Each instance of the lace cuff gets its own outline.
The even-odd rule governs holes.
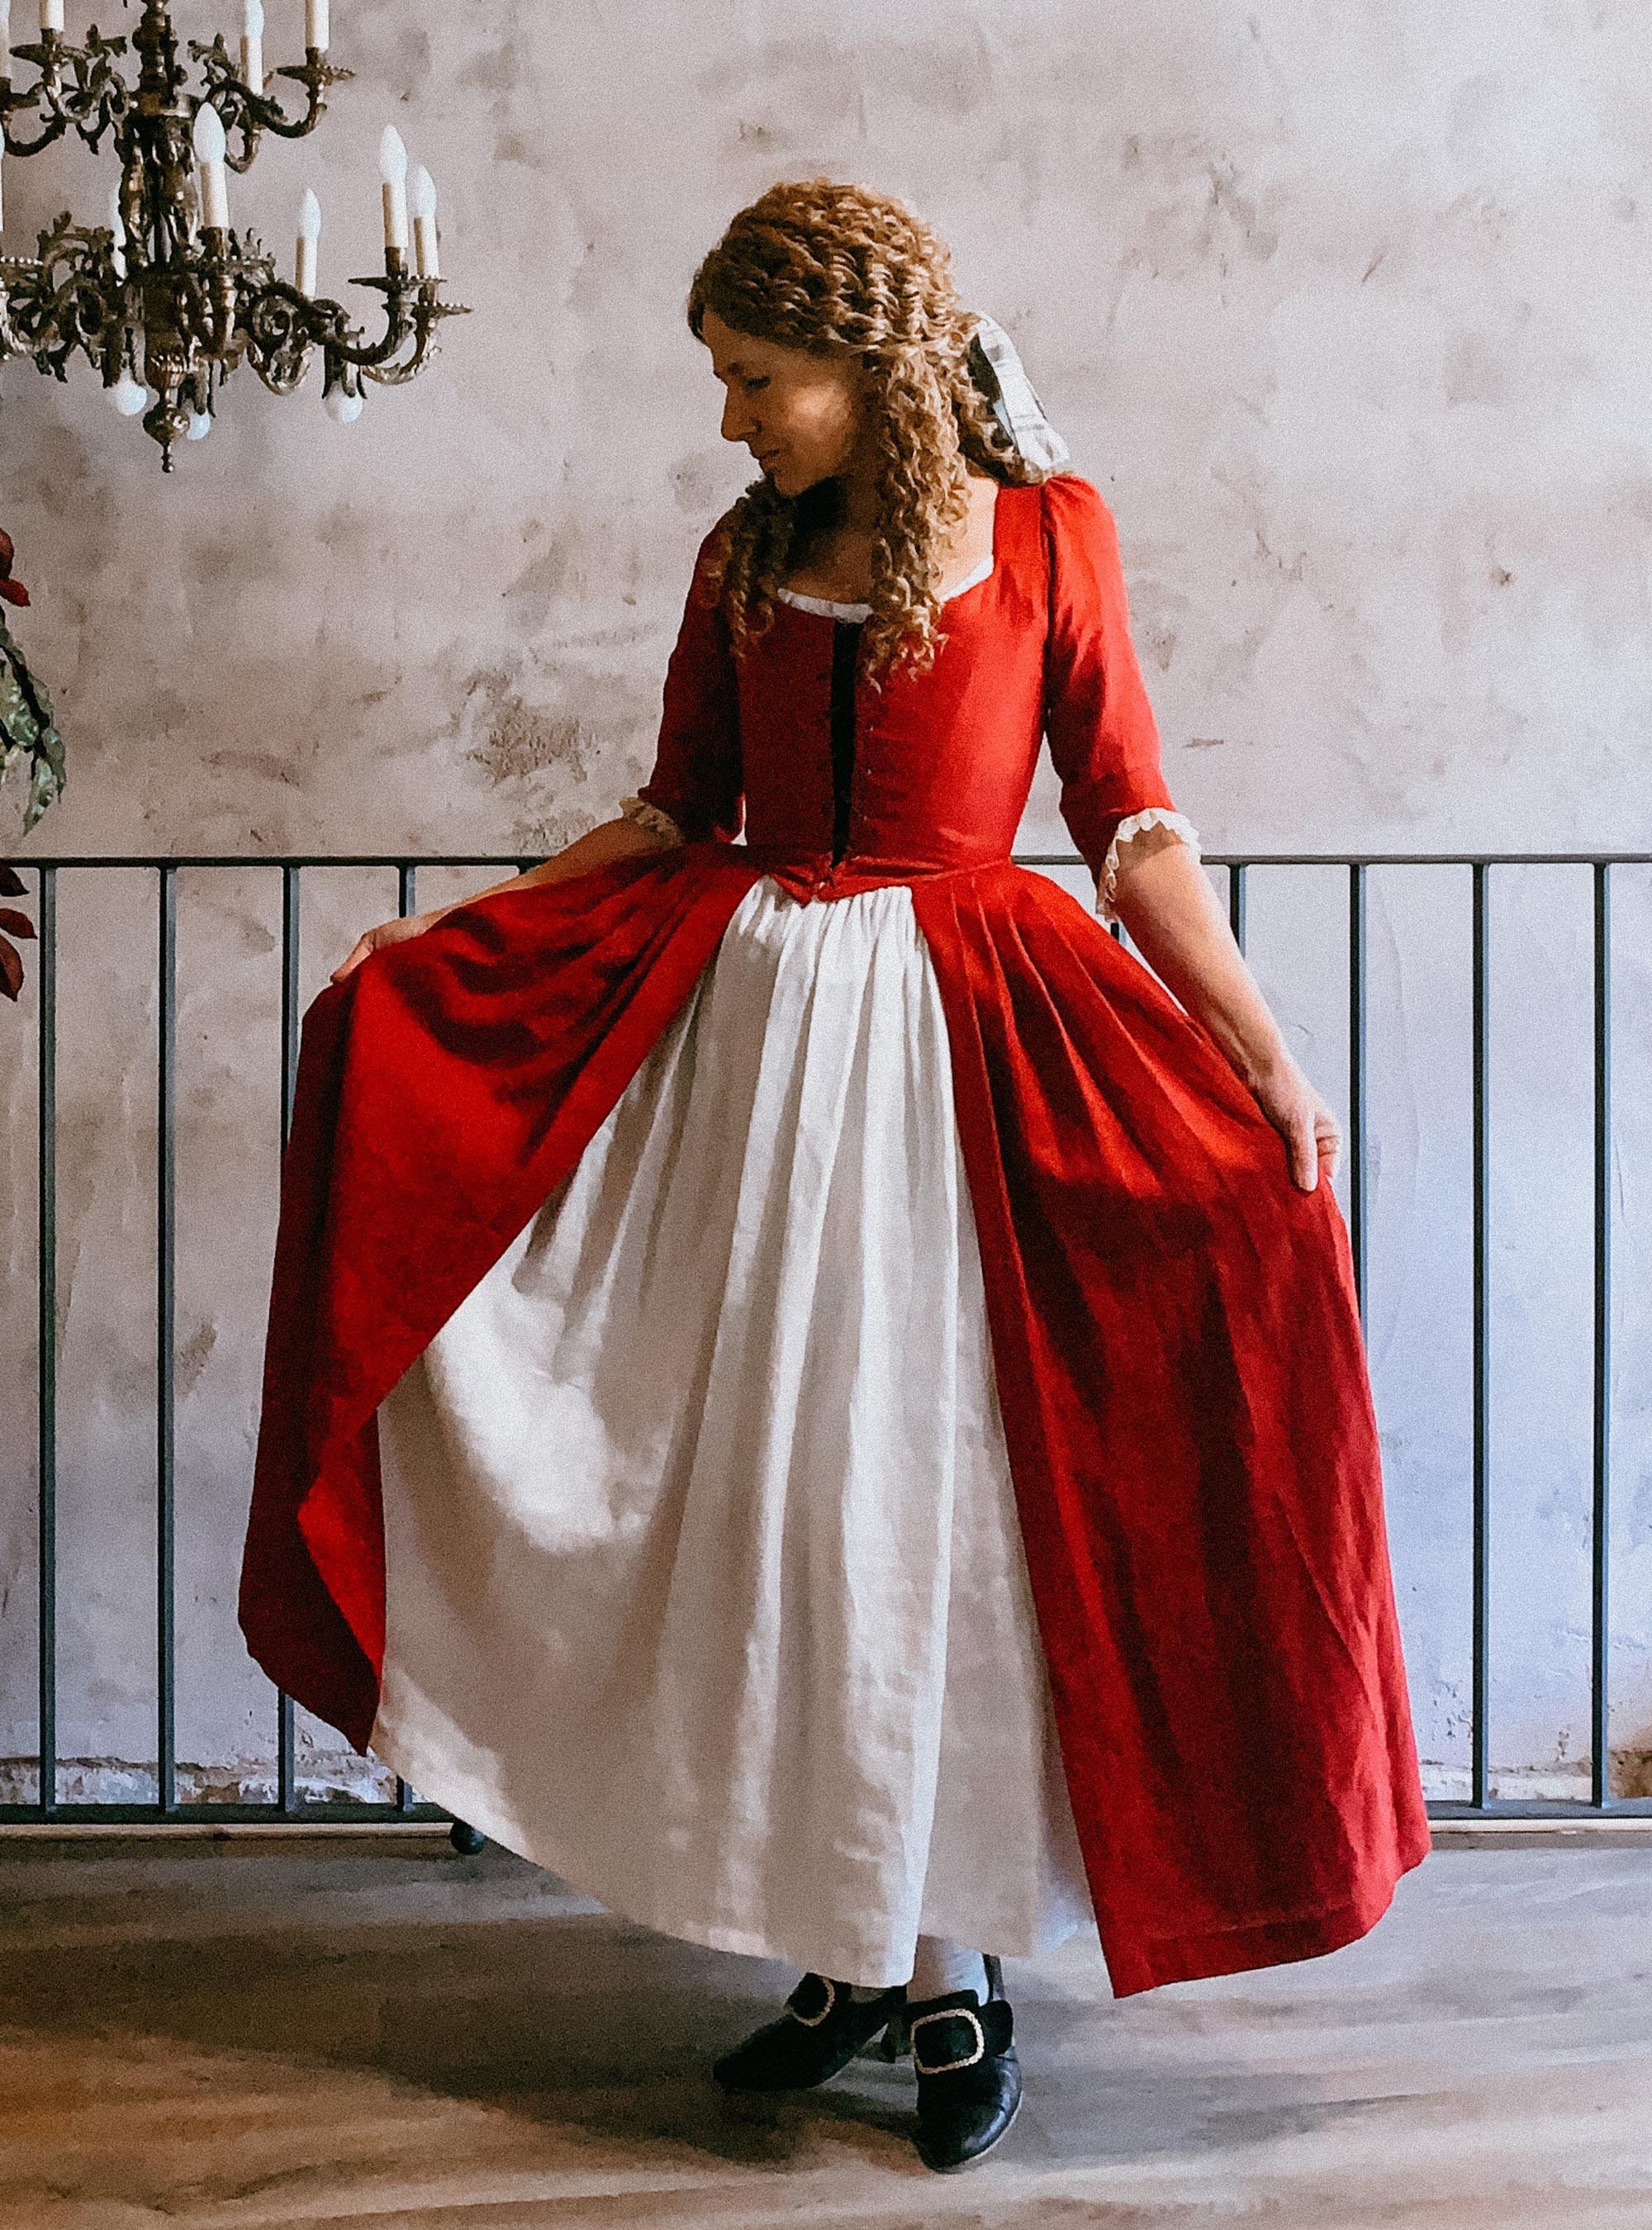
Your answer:
[[[646,831],[668,845],[681,845],[685,841],[681,828],[673,818],[660,809],[632,794],[621,799],[619,808],[621,815],[635,822]]]
[[[1169,829],[1192,850],[1196,860],[1202,856],[1197,832],[1185,815],[1169,809],[1152,807],[1126,817],[1115,831],[1107,854],[1099,887],[1096,910],[1104,922],[1113,923],[1119,918],[1115,909],[1120,846],[1150,827],[1158,826]]]

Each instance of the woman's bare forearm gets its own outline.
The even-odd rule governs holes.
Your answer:
[[[664,839],[649,832],[636,821],[623,815],[598,825],[555,854],[518,874],[455,904],[474,903],[474,898],[489,896],[503,891],[534,887],[580,874],[614,860],[671,848]]]
[[[670,841],[643,828],[629,817],[622,816],[599,825],[551,858],[472,897],[379,925],[364,934],[330,977],[334,983],[344,982],[372,952],[423,933],[453,911],[480,898],[568,879],[616,860],[670,848]]]
[[[1180,1003],[1211,1034],[1239,1074],[1252,1086],[1291,1059],[1283,1037],[1232,935],[1224,911],[1191,848],[1174,839],[1164,841],[1134,864],[1126,864],[1129,848],[1123,848],[1114,902],[1120,918],[1145,959]]]

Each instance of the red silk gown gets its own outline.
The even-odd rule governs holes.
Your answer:
[[[997,493],[992,571],[944,609],[945,641],[929,674],[858,681],[847,848],[835,859],[831,620],[786,603],[744,661],[702,587],[706,538],[668,671],[656,766],[640,795],[682,828],[684,845],[468,905],[323,992],[306,1015],[292,1136],[286,1159],[240,1618],[252,1653],[273,1679],[364,1750],[378,1710],[386,1609],[377,1408],[574,1165],[695,984],[740,900],[764,874],[802,901],[905,884],[939,981],[1003,1428],[1066,1779],[1105,1955],[1116,1994],[1320,1955],[1364,1934],[1429,1847],[1388,1561],[1378,1453],[1345,1226],[1329,1186],[1294,1187],[1281,1141],[1210,1038],[1081,904],[1009,856],[1047,733],[1067,827],[1097,874],[1123,818],[1171,802],[1134,655],[1113,519],[1093,486],[1067,474]]]

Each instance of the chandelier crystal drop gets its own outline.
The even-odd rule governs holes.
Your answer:
[[[4,158],[31,157],[73,131],[94,154],[107,137],[119,166],[103,226],[78,227],[66,212],[39,235],[34,257],[0,256],[0,362],[23,356],[61,381],[77,354],[94,366],[117,412],[141,418],[170,473],[173,443],[210,433],[222,383],[244,361],[273,393],[292,393],[303,381],[313,351],[322,351],[328,415],[345,425],[360,415],[364,380],[397,386],[415,377],[435,351],[436,325],[466,307],[441,299],[434,185],[423,165],[413,172],[415,267],[409,267],[409,162],[399,132],[387,126],[380,146],[384,224],[384,274],[352,281],[384,295],[383,332],[371,338],[339,303],[316,295],[322,210],[313,189],[306,191],[298,220],[293,281],[283,280],[257,237],[229,223],[229,177],[249,170],[263,135],[307,137],[325,111],[327,88],[353,74],[331,64],[328,0],[306,0],[306,61],[275,71],[303,89],[303,110],[292,115],[265,93],[263,0],[244,0],[238,57],[232,59],[224,37],[188,43],[201,83],[191,92],[165,0],[146,0],[130,41],[90,28],[78,47],[65,37],[62,0],[39,0],[39,37],[14,44],[11,0],[0,0],[0,227],[3,226]],[[123,67],[129,44],[138,58],[135,87]],[[20,62],[36,71],[33,84],[16,82]]]

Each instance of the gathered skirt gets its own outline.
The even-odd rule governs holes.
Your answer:
[[[878,1985],[907,1980],[920,1930],[1016,1956],[1048,1948],[1093,1917],[1056,1740],[989,1350],[981,1265],[954,1120],[948,1040],[935,973],[903,885],[805,905],[763,879],[743,898],[711,962],[573,1170],[381,1404],[388,1634],[373,1752],[427,1796],[623,1917],[672,1936]]]

